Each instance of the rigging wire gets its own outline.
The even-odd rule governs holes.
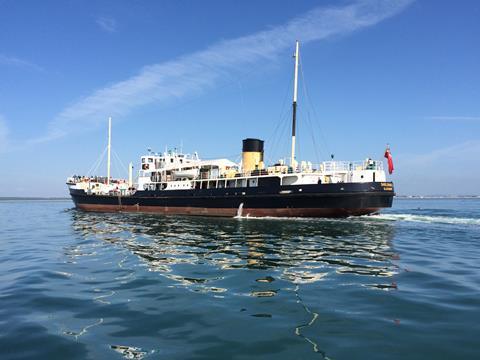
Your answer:
[[[210,157],[204,158],[202,157],[201,161],[210,160],[218,160],[220,158],[232,159],[233,158],[237,159],[237,158],[241,157],[242,153],[236,153],[234,154],[226,155],[219,157],[218,156],[214,157]]]
[[[317,145],[316,140],[314,134],[314,130],[308,111],[307,111],[305,116],[302,110],[300,112],[306,121],[304,122],[307,126],[308,127],[306,132],[309,133],[314,149],[315,157],[317,164],[321,164],[321,158],[319,154],[319,148]],[[300,126],[299,129],[298,133],[300,133]],[[302,130],[304,129],[302,126]]]
[[[119,170],[117,162],[113,162],[115,169],[117,173],[117,179],[120,179],[121,177],[121,172]],[[114,178],[113,176],[112,178]]]
[[[278,118],[282,119],[286,111],[287,112],[288,111],[288,107],[286,105],[287,97],[293,81],[293,75],[292,75],[288,84],[283,98],[280,114]],[[275,128],[273,133],[267,138],[267,142],[271,140],[275,135],[281,123],[282,122],[277,122],[277,124]]]
[[[292,74],[286,88],[285,95],[284,93],[280,114],[278,118],[279,120],[276,125],[273,132],[271,134],[267,139],[267,146],[269,146],[271,140],[272,147],[271,145],[270,150],[268,158],[271,163],[272,158],[275,154],[275,151],[279,142],[281,142],[283,131],[284,133],[285,122],[285,118],[288,118],[289,111],[289,107],[286,106],[287,100],[293,81],[293,74]],[[278,132],[280,129],[280,137]]]
[[[97,172],[97,171],[100,166],[104,161],[106,153],[108,149],[108,146],[106,146],[103,151],[95,161],[91,167],[88,171],[86,175],[88,177]],[[126,173],[128,173],[127,167],[124,164],[119,156],[112,147],[111,149],[112,153],[114,156],[116,160],[112,162],[114,166],[119,178],[120,178],[122,173],[120,170],[121,170],[118,166],[117,162],[118,162]]]
[[[282,153],[284,156],[286,152],[285,146],[287,143],[286,139],[288,138],[288,131],[290,123],[288,113],[285,113],[281,120],[279,122],[280,126],[279,127],[279,131],[275,139],[272,144],[271,149],[269,153],[268,159],[272,160],[275,158],[283,158]]]
[[[122,161],[119,156],[112,147],[112,151],[114,155],[122,167],[125,172],[128,173],[128,169],[127,168]]]
[[[104,151],[101,154],[96,160],[93,164],[92,166],[87,173],[87,176],[91,176],[89,175],[92,174],[92,172],[96,172],[101,163],[102,163],[106,153],[108,147],[105,147]]]
[[[303,66],[302,62],[301,57],[299,58],[300,62],[300,66],[302,81],[303,88],[305,96],[306,99],[308,104],[312,110],[314,117],[315,123],[318,127],[321,138],[326,149],[328,153],[331,153],[330,148],[326,139],[324,133],[322,129],[321,122],[319,121],[319,117],[314,106],[313,107],[313,103],[310,98],[309,94],[307,90],[306,82],[303,70]]]

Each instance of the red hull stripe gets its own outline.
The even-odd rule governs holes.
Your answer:
[[[228,217],[233,217],[237,215],[237,209],[233,208],[216,208],[194,207],[173,207],[151,206],[123,205],[83,204],[77,204],[77,207],[85,211],[108,212],[130,212],[153,213],[179,215],[213,216]],[[243,216],[263,217],[267,216],[276,217],[341,217],[357,215],[364,215],[376,212],[380,209],[377,208],[345,209],[341,208],[244,208],[242,212]]]

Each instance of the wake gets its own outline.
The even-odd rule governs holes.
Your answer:
[[[453,225],[473,225],[480,226],[480,219],[476,218],[464,218],[460,217],[440,216],[419,215],[409,214],[379,214],[375,215],[369,216],[365,218],[383,220],[416,222],[427,223],[449,224]]]
[[[281,221],[304,222],[347,222],[351,223],[357,221],[361,223],[367,221],[401,221],[422,223],[456,225],[467,225],[480,226],[480,218],[467,218],[461,217],[439,216],[420,215],[410,214],[378,214],[355,217],[339,218],[319,218],[297,217],[270,217],[272,216],[258,217],[241,214],[234,217],[234,219],[243,220],[264,220]]]

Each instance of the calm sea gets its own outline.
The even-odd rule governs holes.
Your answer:
[[[338,220],[312,219],[224,219],[128,214],[93,214],[74,210],[71,201],[0,201],[0,359],[365,359],[480,359],[480,200],[396,200],[393,208],[378,216]]]

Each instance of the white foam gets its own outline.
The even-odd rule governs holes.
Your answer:
[[[420,215],[410,214],[379,214],[370,216],[367,218],[374,219],[397,221],[421,222],[426,223],[454,224],[455,225],[475,225],[480,226],[480,219],[476,218],[463,218],[459,217],[439,216]]]
[[[288,217],[266,216],[251,216],[248,214],[241,216],[235,216],[234,219],[238,219],[243,220],[241,219],[258,220],[272,220],[279,221],[277,220],[286,221],[284,220],[293,221],[310,221],[329,220],[333,220],[335,219],[324,218],[320,218],[298,217]]]
[[[240,220],[244,219],[257,220],[292,221],[296,222],[300,221],[307,222],[322,222],[327,221],[332,222],[336,221],[341,222],[346,221],[350,222],[354,221],[375,220],[400,221],[446,224],[457,225],[471,225],[480,226],[480,218],[463,218],[459,217],[437,216],[406,214],[390,214],[381,214],[358,216],[354,216],[346,218],[319,218],[297,217],[274,217],[270,216],[258,217],[246,215],[233,217]]]

